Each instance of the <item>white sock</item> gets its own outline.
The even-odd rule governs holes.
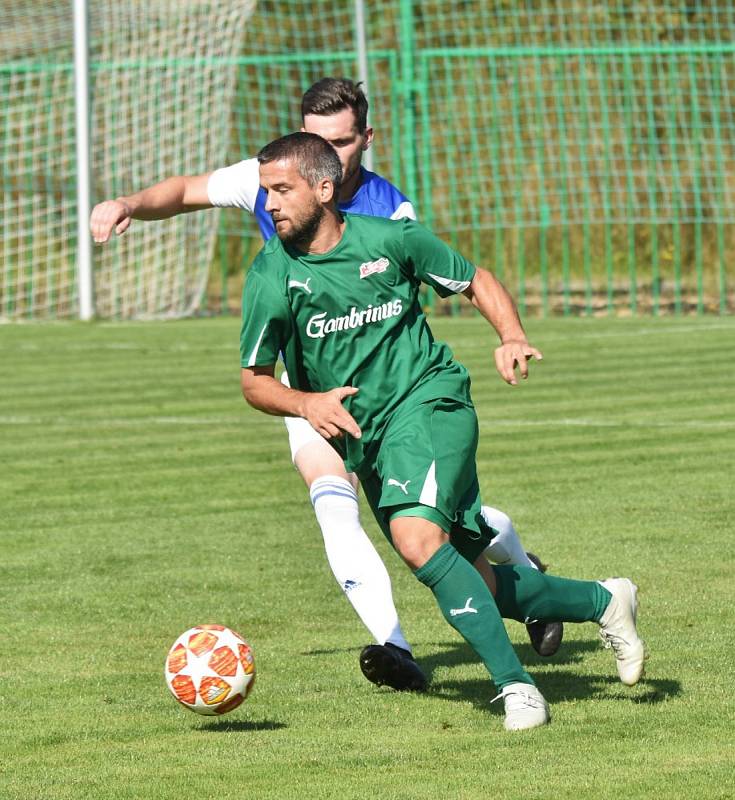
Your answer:
[[[402,632],[393,600],[390,578],[383,562],[360,524],[357,495],[352,485],[346,480],[337,476],[324,476],[315,480],[310,486],[310,496],[323,536],[327,557],[334,576],[363,623],[379,644],[390,642],[410,652],[411,649]]]
[[[510,518],[503,511],[487,506],[482,506],[481,513],[486,523],[498,533],[484,552],[490,560],[498,564],[511,564],[525,566],[537,569],[536,565],[528,558]]]

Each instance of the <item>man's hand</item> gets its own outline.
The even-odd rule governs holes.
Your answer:
[[[542,354],[528,343],[514,301],[503,285],[490,271],[477,267],[473,279],[464,294],[492,325],[503,343],[495,351],[495,362],[497,370],[503,379],[512,386],[517,384],[515,369],[518,368],[523,379],[528,378],[528,362],[530,358],[542,359]]]
[[[361,431],[355,420],[345,409],[342,404],[343,400],[358,393],[358,389],[353,387],[338,387],[323,393],[305,392],[289,388],[274,378],[275,364],[241,368],[241,387],[246,401],[255,408],[263,412],[280,416],[299,417],[306,419],[319,434],[326,439],[340,438],[346,433],[357,439],[361,438]]]
[[[494,352],[497,371],[506,382],[511,385],[517,385],[515,369],[518,368],[523,379],[528,379],[528,362],[532,357],[540,361],[543,357],[540,351],[534,348],[525,340],[509,340],[503,342]]]
[[[131,210],[125,202],[118,200],[108,200],[94,206],[90,219],[90,228],[94,241],[98,243],[107,242],[114,228],[117,235],[123,234],[128,228],[132,222]]]
[[[346,432],[359,440],[361,436],[361,431],[355,420],[342,406],[342,402],[345,398],[356,394],[359,390],[354,387],[339,387],[325,393],[306,393],[303,402],[302,416],[308,421],[317,432],[325,438],[341,438]]]
[[[95,242],[102,243],[108,241],[114,228],[116,235],[122,235],[129,227],[132,220],[162,220],[181,214],[213,207],[208,196],[208,183],[211,173],[198,175],[172,176],[132,194],[105,201],[95,206],[90,217],[90,228]]]

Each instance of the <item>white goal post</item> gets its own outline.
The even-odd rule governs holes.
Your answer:
[[[226,162],[236,75],[235,57],[239,54],[256,0],[151,0],[119,3],[106,0],[86,5],[84,0],[74,0],[74,15],[67,0],[15,0],[0,8],[0,123],[4,139],[0,162],[4,190],[0,201],[0,321],[100,316],[113,319],[184,316],[197,310],[204,295],[217,226],[217,212],[140,225],[136,233],[94,250],[94,311],[92,307],[91,264],[88,214],[91,203],[132,192],[172,174],[198,174]],[[89,85],[86,89],[84,61],[89,53]],[[89,41],[82,40],[88,14]],[[74,20],[81,36],[75,49]]]

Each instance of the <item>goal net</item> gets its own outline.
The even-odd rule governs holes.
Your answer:
[[[89,3],[92,196],[97,201],[133,191],[169,175],[202,173],[225,161],[236,68],[228,61],[240,50],[246,24],[256,0],[231,0],[225,3],[202,0],[149,0],[130,3]],[[0,9],[0,124],[3,134],[0,174],[2,178],[0,253],[0,320],[61,318],[77,316],[75,157],[73,48],[73,20],[69,1],[14,0]],[[109,318],[180,316],[197,310],[204,291],[216,229],[215,213],[139,225],[135,235],[95,251],[95,306],[97,315]]]

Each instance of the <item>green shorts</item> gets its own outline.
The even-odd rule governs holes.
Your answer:
[[[394,414],[385,430],[373,463],[360,471],[360,477],[367,500],[386,537],[392,542],[389,525],[394,516],[420,516],[434,522],[450,535],[450,541],[467,560],[473,562],[491,541],[495,532],[485,524],[480,512],[481,504],[475,461],[478,433],[477,418],[473,407],[455,400],[437,399],[415,405],[407,403]]]

